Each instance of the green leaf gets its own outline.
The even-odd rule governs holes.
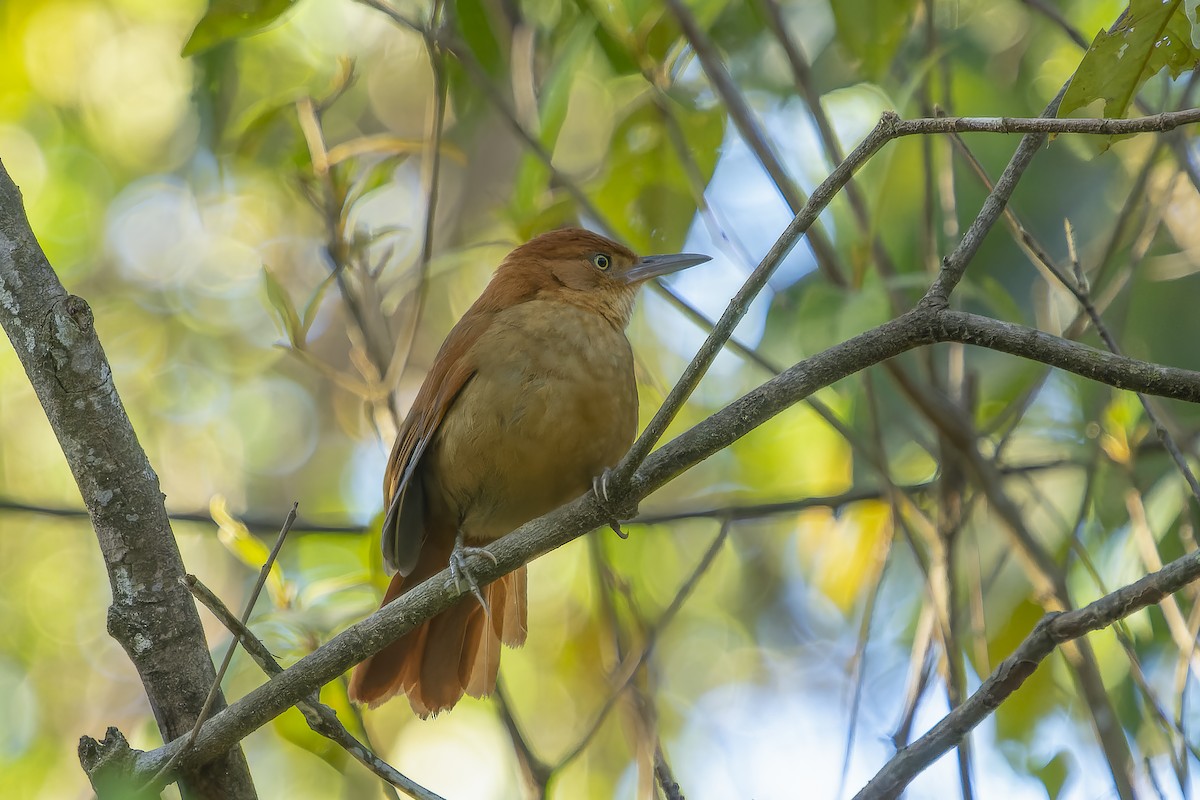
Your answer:
[[[303,325],[294,305],[287,291],[268,268],[264,267],[263,272],[266,291],[268,300],[279,316],[292,346],[298,349],[302,349],[305,341],[305,332],[308,328]]]
[[[1030,773],[1041,781],[1046,790],[1049,800],[1056,800],[1061,794],[1067,778],[1072,771],[1073,764],[1068,751],[1061,751],[1044,764],[1040,764],[1035,760],[1031,759],[1028,766]]]
[[[1059,117],[1064,116],[1099,99],[1105,100],[1104,117],[1122,117],[1141,86],[1150,78],[1165,68],[1175,77],[1195,67],[1200,58],[1200,50],[1194,43],[1196,33],[1182,0],[1132,0],[1130,6],[1110,31],[1100,31],[1081,61],[1060,106]]]
[[[236,131],[232,137],[234,151],[238,156],[249,159],[260,154],[264,144],[274,136],[283,135],[292,142],[301,142],[299,129],[295,122],[295,102],[274,102],[260,103],[244,114],[237,124]],[[278,150],[281,146],[276,142],[275,146]]]
[[[637,249],[647,252],[681,246],[695,214],[697,203],[686,172],[659,111],[647,94],[641,102],[618,126],[613,134],[608,166],[602,185],[592,195],[596,206],[622,237]],[[710,180],[724,134],[725,115],[721,108],[701,109],[690,107],[691,98],[671,96],[670,102],[690,156],[704,181]]]
[[[883,77],[891,62],[894,54],[907,34],[917,4],[916,0],[831,0],[830,4],[836,23],[838,41],[861,66],[867,78],[873,80]]]
[[[1046,659],[995,712],[996,735],[999,740],[1028,743],[1033,740],[1040,720],[1055,710],[1063,699],[1054,677],[1053,659]],[[999,625],[999,630],[988,635],[988,648],[990,661],[994,665],[1015,651],[1045,613],[1041,607],[1028,600],[1023,600],[1014,607],[1007,616],[995,621],[989,619],[989,623]],[[973,665],[979,672],[982,666],[972,658]]]
[[[590,19],[581,19],[557,49],[553,68],[541,87],[539,102],[539,138],[547,152],[552,152],[565,119],[576,74],[582,72],[587,53],[593,45],[596,22]],[[545,203],[545,193],[549,186],[551,172],[537,155],[528,154],[523,158],[516,180],[512,209],[514,215],[521,223],[539,215]]]
[[[463,39],[473,55],[490,75],[498,78],[505,70],[505,56],[503,47],[497,33],[497,27],[489,13],[488,8],[491,4],[481,0],[459,0],[455,5],[455,14]]]
[[[266,29],[295,4],[296,0],[210,0],[208,11],[197,24],[182,51],[184,57],[195,56],[227,41],[246,37]]]

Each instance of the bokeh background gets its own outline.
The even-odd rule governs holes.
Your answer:
[[[510,247],[545,229],[572,222],[617,235],[642,252],[706,251],[714,260],[644,294],[630,331],[637,357],[643,424],[657,407],[716,316],[791,218],[788,201],[826,176],[835,160],[826,131],[848,150],[882,113],[1037,116],[1075,69],[1089,40],[1123,11],[1123,2],[700,0],[687,3],[780,165],[771,176],[667,5],[649,0],[395,2],[399,22],[372,5],[342,0],[261,3],[131,0],[0,2],[0,158],[21,188],[32,227],[66,287],[90,303],[123,400],[162,483],[188,570],[238,607],[293,499],[302,516],[251,626],[287,664],[375,608],[384,580],[377,552],[381,476],[391,437],[442,338]],[[537,757],[554,766],[550,797],[648,797],[649,716],[688,798],[850,796],[895,750],[946,713],[954,663],[967,692],[1022,640],[1043,610],[978,487],[952,488],[936,409],[920,404],[898,374],[877,368],[819,393],[822,410],[797,406],[646,500],[642,514],[671,521],[630,525],[628,542],[602,530],[532,564],[529,645],[502,659],[506,705]],[[0,356],[0,793],[13,799],[90,797],[74,745],[116,724],[138,748],[160,744],[135,672],[104,626],[110,594],[97,547],[62,455],[10,346]],[[1133,397],[1000,354],[945,346],[898,360],[896,370],[959,407],[1029,528],[1061,565],[1076,602],[1086,602],[1194,546],[1195,505]],[[824,268],[805,243],[786,259],[669,433],[675,435],[795,361],[882,321],[919,294],[988,191],[948,137],[895,141],[856,180],[859,209],[843,193],[823,216]],[[1200,236],[1194,133],[1116,141],[1059,136],[1040,153],[1012,204],[1029,234],[1065,264],[1068,220],[1099,305],[1129,355],[1198,369]],[[1173,798],[1196,792],[1195,592],[1178,598],[1182,637],[1153,609],[1091,638],[1106,688],[1138,765],[1140,788]],[[971,780],[979,796],[1023,798],[1116,796],[1069,669],[1056,655],[971,738]],[[365,716],[380,755],[446,798],[509,798],[525,791],[513,743],[496,702],[466,700],[451,714],[422,723],[401,699]],[[306,728],[294,710],[243,743],[262,798],[379,797],[378,781]],[[1000,228],[988,238],[958,294],[963,307],[1096,343],[1095,333],[1073,328],[1075,302]],[[954,638],[934,621],[939,548],[921,532],[949,515],[948,490],[964,509],[949,557]],[[1140,91],[1147,112],[1192,105],[1190,75],[1154,77]],[[653,638],[655,649],[588,741],[621,660]],[[954,754],[914,782],[911,797],[946,797],[963,792]],[[969,136],[965,145],[994,179],[1017,144],[1015,136]],[[1199,418],[1192,407],[1161,405],[1189,454]],[[264,679],[239,655],[225,684],[234,699]],[[402,22],[436,14],[448,37],[436,47]],[[704,573],[686,583],[725,521],[729,535]],[[358,731],[340,681],[323,694]],[[656,624],[687,583],[691,592],[667,625]],[[215,654],[229,637],[202,611]],[[806,89],[788,48],[812,69]]]

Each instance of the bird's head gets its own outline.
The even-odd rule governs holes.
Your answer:
[[[708,261],[710,256],[691,254],[677,254],[640,257],[626,247],[603,236],[579,228],[566,228],[542,234],[512,251],[497,270],[493,285],[507,289],[510,295],[519,291],[529,299],[555,299],[571,303],[601,314],[621,328],[628,324],[637,289],[648,280]]]

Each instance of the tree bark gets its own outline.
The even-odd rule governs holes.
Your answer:
[[[91,311],[85,300],[67,293],[46,258],[28,224],[19,191],[0,162],[0,321],[15,349],[55,432],[88,510],[105,562],[114,599],[108,614],[108,631],[121,643],[139,672],[162,736],[168,742],[189,732],[216,676],[196,608],[182,581],[185,570],[167,517],[159,482],[136,436],[117,393],[109,365],[95,331]],[[188,800],[225,800],[257,797],[241,747],[235,747],[216,760],[184,772],[181,789]],[[88,773],[100,792],[93,770]]]

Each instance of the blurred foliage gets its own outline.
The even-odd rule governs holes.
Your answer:
[[[175,526],[187,568],[236,608],[294,498],[302,514],[250,623],[285,664],[373,610],[385,582],[376,541],[386,446],[443,337],[514,243],[568,221],[615,233],[642,252],[707,251],[714,262],[673,278],[672,289],[714,318],[792,217],[709,82],[670,7],[655,0],[475,0],[394,2],[400,20],[443,22],[430,38],[362,2],[40,0],[0,5],[0,158],[20,185],[34,230],[66,286],[90,302],[121,393],[173,510],[212,518]],[[554,766],[590,729],[609,696],[617,665],[655,639],[651,658],[632,683],[652,699],[664,747],[688,797],[795,797],[798,758],[806,795],[828,796],[863,785],[909,728],[915,737],[946,710],[946,669],[927,570],[941,547],[929,533],[952,512],[936,481],[954,472],[941,417],[882,367],[819,392],[822,409],[799,405],[684,475],[644,503],[644,515],[738,507],[728,539],[669,625],[656,627],[719,529],[718,514],[640,527],[624,542],[603,531],[532,564],[529,644],[504,656],[502,683],[534,753]],[[810,189],[834,164],[788,52],[811,64],[811,85],[844,152],[889,108],[902,114],[1037,115],[1083,60],[1064,111],[1104,98],[1106,115],[1122,114],[1135,94],[1152,112],[1193,104],[1194,4],[1140,2],[1085,55],[1039,2],[689,1],[792,179]],[[0,613],[0,785],[6,798],[88,797],[74,741],[117,724],[137,747],[155,747],[157,735],[133,668],[104,630],[105,576],[85,520],[37,513],[78,507],[76,488],[13,352],[0,347]],[[960,411],[1032,534],[1060,564],[1075,603],[1084,603],[1195,547],[1196,506],[1135,397],[994,352],[942,346],[895,360],[894,368]],[[787,365],[887,319],[917,296],[978,209],[987,190],[947,138],[895,141],[857,176],[858,210],[841,194],[821,218],[848,286],[822,279],[806,246],[789,255],[736,334],[759,360],[726,351],[670,430],[675,436]],[[1036,159],[1012,201],[1025,230],[1064,264],[1068,218],[1097,304],[1128,355],[1199,369],[1200,199],[1180,160],[1198,157],[1194,130],[1169,147],[1142,136],[1112,144],[1061,135]],[[1176,598],[1183,629],[1156,610],[1089,638],[1144,784],[1195,792],[1195,591]],[[1056,655],[971,738],[979,795],[1107,797],[1113,790],[1072,672]],[[978,485],[966,484],[953,543],[954,624],[969,691],[1018,645],[1044,611],[1024,566]],[[522,780],[495,703],[469,700],[436,721],[416,721],[402,699],[365,715],[380,755],[447,798],[518,797]],[[1075,300],[1034,266],[1008,231],[992,232],[955,297],[963,308],[1099,344],[1093,331],[1077,332]],[[244,743],[262,797],[378,797],[378,782],[288,714]],[[646,721],[623,699],[548,787],[557,798],[644,796]],[[660,295],[646,291],[632,325],[644,422],[658,405],[704,335]],[[1109,30],[1124,4],[1067,0],[1055,6],[1077,31]],[[975,135],[964,142],[993,180],[1011,155],[1016,138]],[[957,794],[957,768],[948,757],[913,783],[914,798]],[[1190,457],[1200,416],[1194,406],[1158,404]],[[225,688],[235,698],[264,679],[239,655]],[[321,693],[358,733],[340,681]],[[229,637],[202,612],[216,653]],[[870,240],[877,238],[895,271],[881,271]]]

